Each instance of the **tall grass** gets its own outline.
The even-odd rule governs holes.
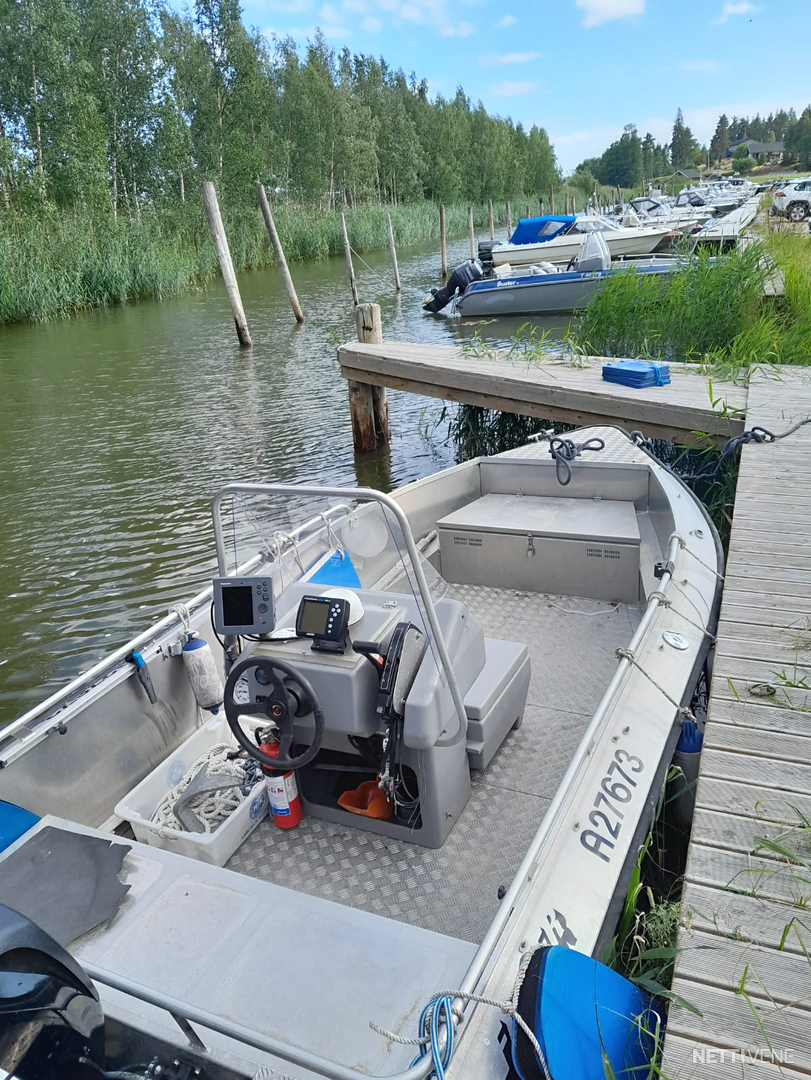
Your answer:
[[[715,258],[709,250],[699,251],[667,285],[632,270],[614,277],[590,302],[582,317],[572,323],[570,335],[577,346],[594,355],[648,357],[673,361],[700,361],[729,371],[744,369],[754,363],[811,364],[811,254],[806,237],[774,233],[760,243]],[[775,298],[765,295],[765,285],[777,271],[783,276],[784,296]]]
[[[63,213],[51,208],[38,217],[17,215],[0,216],[0,322],[41,321],[72,314],[82,309],[152,297],[161,298],[177,294],[217,273],[216,257],[201,206],[196,200],[170,208],[143,210],[141,220]],[[365,206],[345,211],[350,244],[360,252],[388,245],[386,214],[391,213],[395,240],[400,246],[439,237],[438,206],[426,202],[395,207]],[[282,244],[289,260],[318,259],[343,252],[339,213],[299,207],[278,207],[273,209]],[[273,264],[273,253],[258,208],[225,208],[222,213],[234,263],[238,270]],[[466,229],[467,205],[446,206],[446,222],[449,235],[459,235]],[[478,229],[487,226],[487,205],[474,206],[474,221]],[[504,207],[496,208],[496,221],[503,222]]]

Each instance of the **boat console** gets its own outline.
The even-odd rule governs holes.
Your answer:
[[[527,648],[523,643],[486,639],[481,627],[461,601],[446,595],[434,604],[440,629],[465,706],[465,721],[462,725],[415,594],[361,589],[346,597],[345,590],[299,581],[290,585],[278,599],[278,628],[248,643],[227,677],[224,706],[230,727],[242,746],[268,769],[293,770],[306,814],[436,848],[443,843],[470,798],[470,769],[484,769],[511,729],[521,724],[531,674]],[[278,756],[269,759],[242,726],[243,716],[276,726],[279,741]],[[351,796],[371,781],[386,795],[383,816],[371,816]],[[244,580],[246,611],[234,611],[233,619],[252,621],[251,606],[259,614],[261,592]],[[229,612],[229,602],[216,599],[231,589],[228,578],[215,581],[215,613]],[[234,633],[234,623],[218,622],[215,629],[223,635]],[[350,608],[355,607],[355,619],[350,627]]]

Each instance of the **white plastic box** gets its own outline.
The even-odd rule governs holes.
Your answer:
[[[218,828],[210,833],[191,833],[154,823],[149,819],[166,793],[178,783],[193,764],[206,750],[219,743],[228,743],[239,749],[224,717],[213,717],[192,735],[116,805],[115,813],[130,823],[138,841],[214,865],[223,866],[243,842],[268,814],[268,796],[264,779],[255,785],[251,792]],[[250,727],[247,717],[243,722]]]

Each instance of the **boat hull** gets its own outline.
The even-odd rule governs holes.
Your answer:
[[[571,273],[492,279],[469,286],[456,306],[461,316],[516,315],[545,315],[575,312],[583,309],[616,273],[629,272],[628,268],[585,274]],[[635,272],[653,277],[664,286],[679,267],[669,263],[660,267],[637,268]]]

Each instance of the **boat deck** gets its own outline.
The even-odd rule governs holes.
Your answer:
[[[628,645],[640,616],[636,608],[577,598],[551,596],[455,584],[453,590],[481,623],[486,635],[525,642],[529,649],[532,673],[524,722],[519,730],[511,732],[485,773],[473,773],[473,790],[469,803],[441,850],[434,850],[306,816],[297,829],[283,832],[266,821],[250,836],[227,864],[228,868],[290,888],[472,942],[480,942],[497,909],[499,887],[509,885],[615,669],[615,648]]]
[[[780,442],[743,446],[713,678],[684,893],[673,991],[700,1013],[675,1005],[671,1006],[661,1075],[702,1080],[726,1075],[761,1080],[807,1077],[811,1069],[811,919],[808,912],[811,791],[811,549],[807,540],[811,523],[811,425]],[[778,433],[811,414],[811,370],[783,368],[752,377],[747,420]]]

